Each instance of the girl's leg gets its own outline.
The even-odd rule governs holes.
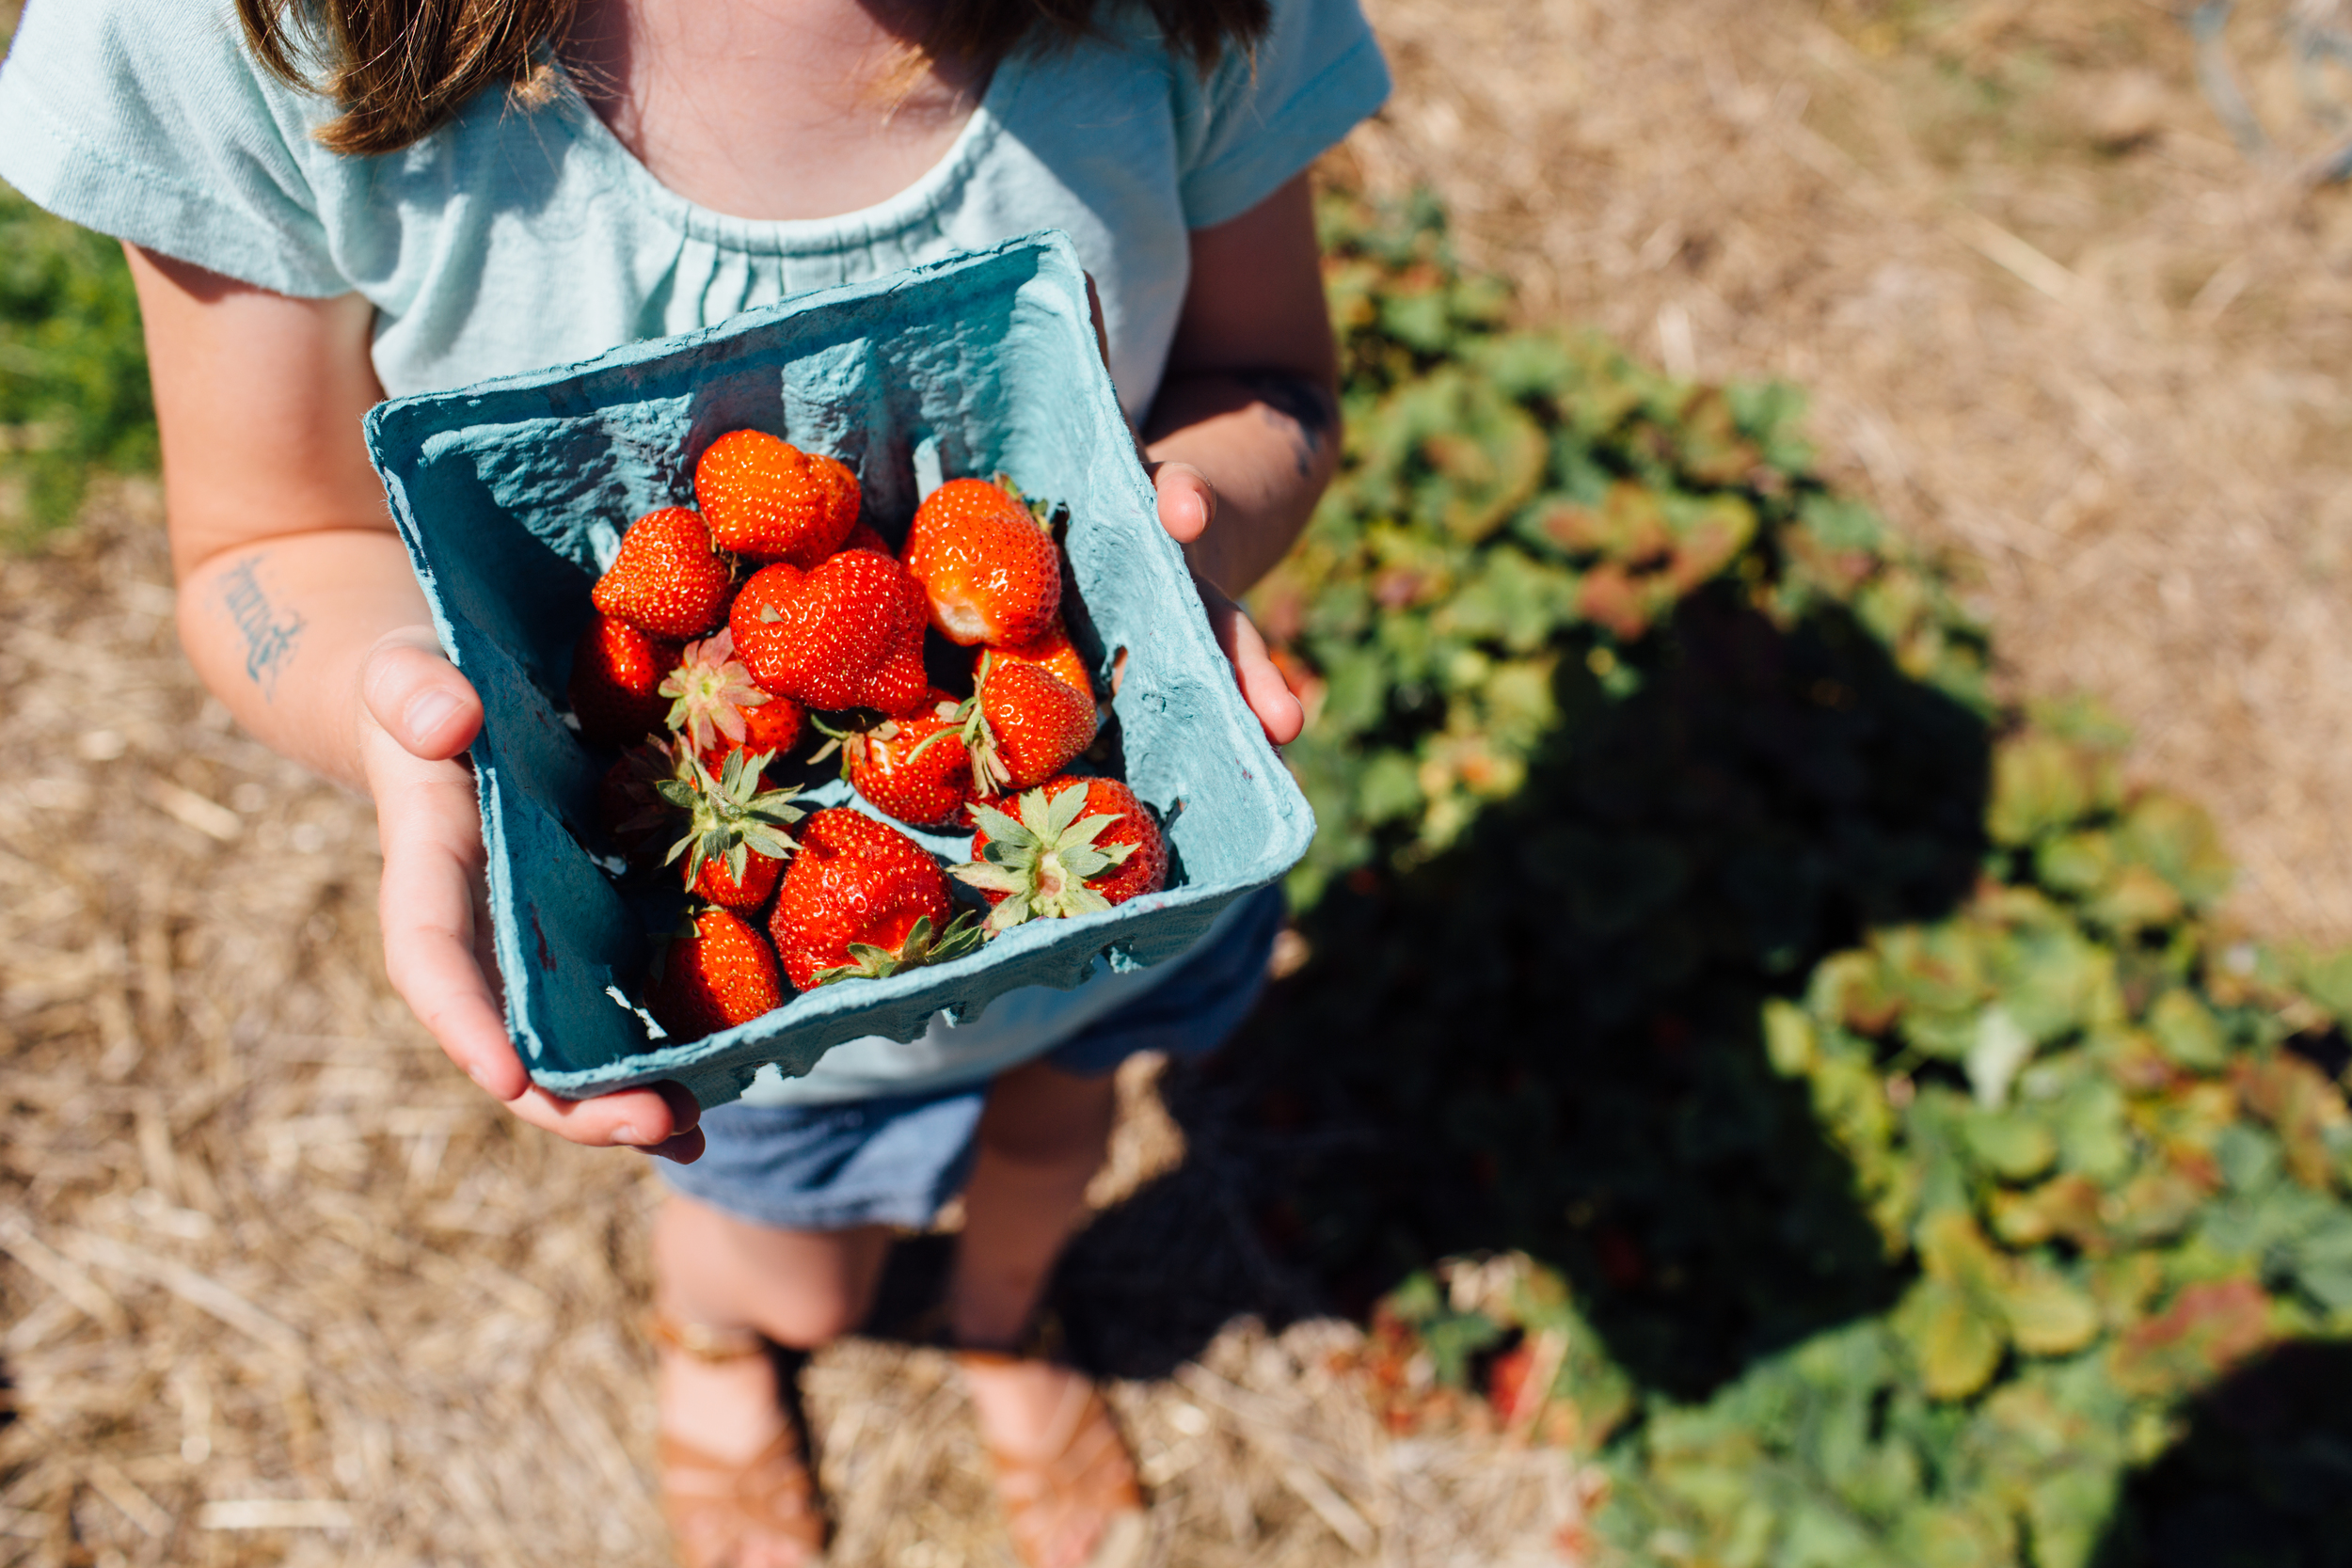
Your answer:
[[[974,1348],[1011,1348],[1027,1328],[1048,1275],[1084,1210],[1085,1188],[1104,1159],[1116,1111],[1116,1087],[1110,1075],[1084,1079],[1034,1061],[1006,1073],[993,1083],[977,1133],[977,1156],[964,1196],[964,1226],[959,1241],[949,1296],[950,1320],[958,1343]]]
[[[874,1225],[830,1232],[786,1231],[753,1225],[673,1192],[657,1216],[652,1247],[657,1311],[674,1326],[723,1333],[750,1328],[780,1345],[804,1350],[821,1345],[856,1326],[870,1305],[889,1244],[889,1231]],[[771,1361],[761,1354],[708,1362],[665,1345],[660,1352],[660,1429],[720,1460],[750,1460],[774,1440],[786,1421]]]
[[[952,1332],[965,1353],[958,1357],[985,1443],[996,1464],[999,1492],[1019,1554],[1029,1568],[1136,1563],[1148,1540],[1132,1459],[1094,1392],[1080,1372],[1049,1361],[979,1353],[1013,1351],[1025,1337],[1054,1263],[1083,1212],[1085,1188],[1103,1160],[1117,1104],[1112,1079],[1074,1077],[1040,1062],[1010,1071],[993,1084],[980,1122],[949,1299]]]
[[[1081,1078],[1036,1061],[1008,1072],[993,1084],[978,1130],[976,1164],[964,1195],[964,1226],[959,1241],[949,1295],[950,1323],[958,1345],[981,1350],[1014,1349],[1029,1325],[1048,1275],[1084,1211],[1084,1189],[1103,1162],[1116,1109],[1116,1088],[1111,1077]],[[981,1369],[966,1367],[966,1379],[984,1434],[996,1446],[1017,1452],[1031,1451],[1047,1434],[1077,1373],[1043,1362],[1015,1362]]]

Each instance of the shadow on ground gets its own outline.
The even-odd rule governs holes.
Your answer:
[[[1891,1302],[1899,1286],[1852,1194],[1851,1170],[1820,1134],[1803,1089],[1771,1071],[1759,1035],[1758,1003],[1801,986],[1817,961],[1875,925],[1934,918],[1966,895],[1979,863],[1991,744],[1978,714],[1903,674],[1847,612],[1828,608],[1783,630],[1724,584],[1684,602],[1671,629],[1621,665],[1569,656],[1555,681],[1562,721],[1516,798],[1494,804],[1457,842],[1405,872],[1358,872],[1299,921],[1311,953],[1215,1062],[1170,1071],[1165,1095],[1188,1141],[1184,1166],[1099,1219],[1067,1259],[1058,1287],[1075,1347],[1103,1370],[1163,1374],[1238,1312],[1279,1323],[1317,1309],[1357,1313],[1436,1257],[1516,1247],[1563,1270],[1617,1360],[1652,1389],[1701,1397],[1761,1354]]]
[[[2129,1477],[2094,1561],[2095,1568],[2332,1568],[2352,1563],[2352,1344],[2308,1341],[2282,1344],[2225,1378],[2188,1407],[2184,1434],[2156,1462]]]

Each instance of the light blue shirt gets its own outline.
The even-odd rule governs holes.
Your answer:
[[[1158,388],[1188,281],[1187,231],[1240,216],[1305,167],[1385,100],[1389,74],[1355,0],[1274,0],[1272,27],[1252,53],[1232,53],[1205,77],[1168,50],[1141,8],[1106,4],[1099,39],[1006,58],[947,155],[911,186],[881,204],[829,219],[754,222],[698,207],[661,185],[569,89],[534,113],[485,92],[443,128],[404,151],[367,160],[330,154],[311,137],[332,106],[273,78],[249,56],[227,0],[32,0],[0,72],[0,176],[38,204],[83,225],[272,291],[314,298],[358,292],[376,307],[373,363],[395,397],[589,358],[625,342],[697,329],[805,289],[866,278],[1048,227],[1068,231],[1103,298],[1112,375],[1129,418],[1139,421]],[[764,1102],[839,1101],[973,1082],[1043,1052],[1162,977],[1183,960],[1127,974],[1102,974],[1077,991],[1015,990],[961,1027],[940,1021],[918,1041],[858,1040],[835,1049],[803,1080],[764,1076],[747,1098]]]
[[[310,137],[332,107],[271,77],[246,52],[231,6],[220,0],[32,0],[0,74],[0,176],[38,204],[87,226],[275,292],[319,298],[357,291],[377,307],[373,358],[384,388],[394,397],[589,358],[621,343],[696,329],[797,292],[872,277],[1048,227],[1068,231],[1100,291],[1121,404],[1139,419],[1157,387],[1188,279],[1186,231],[1241,215],[1310,163],[1385,99],[1387,69],[1354,0],[1276,0],[1272,29],[1252,55],[1233,54],[1204,79],[1158,40],[1144,11],[1107,4],[1103,38],[1005,59],[948,154],[910,187],[881,204],[829,219],[755,222],[700,208],[661,185],[568,89],[535,113],[487,91],[437,133],[404,151],[368,160],[329,154]]]

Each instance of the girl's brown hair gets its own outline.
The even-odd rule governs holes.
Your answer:
[[[249,45],[264,65],[281,79],[331,96],[342,112],[317,133],[322,145],[341,154],[373,155],[397,151],[436,130],[485,87],[502,87],[517,103],[534,106],[551,97],[557,79],[544,48],[561,39],[571,21],[577,0],[236,0]],[[1073,42],[1092,34],[1099,6],[1120,0],[940,0],[938,14],[921,45],[928,55],[993,61],[1040,36],[1047,42]],[[1269,0],[1142,0],[1173,49],[1205,72],[1229,46],[1253,44],[1269,23]]]

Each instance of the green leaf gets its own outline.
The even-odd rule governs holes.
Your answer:
[[[1999,747],[1994,758],[1993,800],[1986,823],[1996,843],[2019,847],[2057,835],[2076,823],[2090,810],[2095,799],[2090,761],[2082,750],[2053,736],[2035,731]]]
[[[1046,816],[1047,832],[1041,835],[1048,843],[1060,844],[1071,830],[1086,804],[1088,790],[1084,784],[1073,784],[1049,798],[1050,809]]]
[[[2297,1283],[2332,1313],[2352,1313],[2352,1213],[2334,1208],[2324,1222],[2296,1239],[2286,1251]]]
[[[980,863],[969,863],[949,868],[949,875],[973,887],[985,891],[1015,895],[1023,893],[1026,885],[1025,879],[999,864]]]
[[[1113,856],[1089,847],[1079,847],[1057,851],[1057,858],[1068,874],[1082,880],[1089,879],[1110,867],[1114,863]]]
[[[2018,1111],[2003,1113],[1978,1113],[1963,1120],[1963,1134],[1973,1155],[1995,1176],[2006,1181],[2023,1182],[2047,1172],[2058,1155],[2058,1140],[2043,1120]]]
[[[1368,823],[1377,824],[1418,814],[1423,801],[1413,759],[1391,750],[1375,752],[1360,771],[1357,786],[1356,809]]]
[[[2047,1271],[2025,1268],[1997,1296],[2008,1320],[2010,1334],[2020,1350],[2032,1355],[2054,1356],[2070,1354],[2089,1345],[2100,1331],[2100,1313],[2090,1297]]]
[[[1966,1292],[1954,1286],[1929,1279],[1915,1289],[1900,1316],[1899,1330],[1915,1354],[1925,1391],[1933,1399],[1947,1401],[1963,1400],[1982,1388],[1996,1370],[2005,1349],[2004,1325]]]
[[[2026,1493],[2026,1515],[2031,1531],[2034,1568],[2091,1568],[2101,1545],[2112,1530],[2119,1474],[2112,1466],[2086,1464],[2063,1465],[2034,1481]]]
[[[1759,1014],[1768,1058],[1776,1071],[1786,1078],[1802,1076],[1813,1063],[1815,1049],[1812,1026],[1800,1008],[1775,998],[1764,1004]]]
[[[2211,1013],[2185,990],[2172,990],[2158,999],[2147,1016],[2148,1029],[2164,1053],[2179,1066],[2200,1072],[2217,1072],[2228,1063],[2228,1043]]]
[[[1035,835],[1024,824],[993,806],[975,801],[967,808],[975,824],[990,840],[989,850],[993,859],[999,844],[1009,848],[1033,841]]]
[[[2117,834],[2118,850],[2125,859],[2145,864],[2164,878],[2191,906],[2207,907],[2224,895],[2235,880],[2235,868],[2226,853],[2209,815],[2201,807],[2168,794],[2150,794],[2135,804]]]

